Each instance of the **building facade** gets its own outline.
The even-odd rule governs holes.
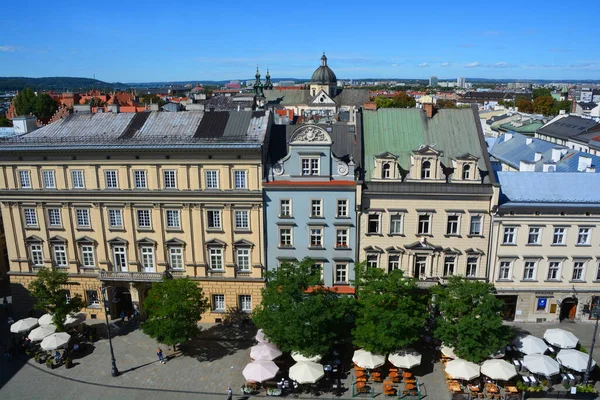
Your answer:
[[[82,295],[87,305],[85,311],[92,319],[102,316],[100,285],[108,285],[112,317],[137,306],[143,313],[143,302],[153,282],[161,280],[166,271],[176,278],[186,276],[198,282],[211,302],[211,309],[202,319],[209,322],[221,320],[229,309],[236,308],[249,313],[260,301],[265,257],[263,250],[262,166],[264,159],[263,147],[268,138],[272,117],[268,112],[242,112],[182,113],[147,112],[135,114],[76,114],[32,132],[2,143],[0,159],[0,200],[10,263],[10,281],[15,304],[29,305],[27,287],[41,267],[54,267],[66,272],[77,285],[66,289],[65,296]]]

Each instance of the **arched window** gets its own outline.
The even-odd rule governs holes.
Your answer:
[[[382,179],[389,179],[391,176],[391,167],[390,163],[384,163],[382,167]]]
[[[429,161],[425,161],[422,163],[421,174],[421,179],[426,179],[430,178],[431,172],[431,164]]]
[[[464,180],[468,180],[472,178],[470,178],[470,174],[471,166],[467,164],[463,166],[463,170],[462,179]]]

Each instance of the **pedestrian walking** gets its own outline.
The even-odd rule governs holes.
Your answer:
[[[232,390],[230,386],[227,391],[227,400],[232,400]]]
[[[157,352],[157,356],[160,363],[165,364],[165,362],[162,349],[160,348],[158,348]]]
[[[121,311],[120,314],[121,322],[124,323],[125,316],[125,312],[123,311]]]

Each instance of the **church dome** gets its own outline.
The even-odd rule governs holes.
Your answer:
[[[319,84],[332,85],[337,84],[337,79],[335,73],[327,65],[327,58],[324,53],[321,59],[321,66],[315,70],[315,71],[312,75],[311,79],[311,83]]]

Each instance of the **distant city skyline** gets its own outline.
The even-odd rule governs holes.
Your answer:
[[[263,77],[268,67],[273,78],[309,79],[324,50],[338,79],[385,78],[423,79],[435,76],[442,80],[473,76],[482,78],[511,79],[589,80],[600,79],[600,58],[597,53],[596,36],[587,32],[584,28],[600,16],[600,8],[591,0],[576,1],[560,7],[560,12],[546,1],[534,0],[524,3],[511,0],[500,5],[478,1],[413,3],[382,1],[367,4],[351,1],[325,3],[309,0],[294,10],[274,1],[246,2],[232,6],[231,2],[162,2],[151,0],[143,4],[110,0],[101,3],[25,1],[5,3],[2,21],[3,33],[0,39],[0,76],[50,77],[57,76],[95,77],[106,82],[138,82],[251,79],[258,64]]]

